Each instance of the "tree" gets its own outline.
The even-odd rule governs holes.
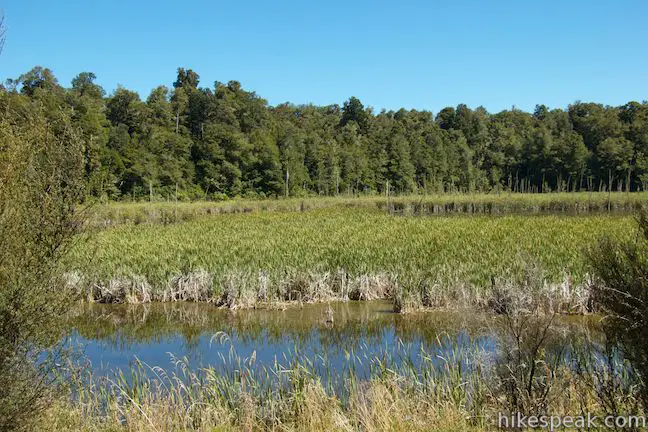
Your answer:
[[[365,109],[364,106],[358,98],[352,96],[349,100],[345,102],[342,111],[342,116],[340,120],[340,126],[343,127],[351,121],[356,122],[362,133],[366,133],[369,123],[369,115]]]
[[[21,87],[21,93],[28,96],[34,96],[38,89],[47,92],[53,92],[61,90],[57,80],[51,70],[40,66],[37,66],[28,72],[20,76],[17,81]]]
[[[286,131],[279,138],[277,142],[283,167],[282,172],[282,179],[288,182],[288,195],[299,195],[303,192],[304,186],[308,185],[310,182],[305,164],[305,148],[304,137],[300,130],[296,130],[292,127],[288,127]]]
[[[173,87],[157,86],[143,103],[137,93],[121,87],[107,97],[92,72],[82,72],[73,79],[71,89],[61,88],[50,70],[38,66],[15,80],[9,80],[0,91],[23,95],[12,102],[22,104],[36,99],[47,113],[54,116],[62,107],[71,111],[71,121],[82,133],[87,181],[92,196],[148,196],[150,184],[163,194],[171,181],[197,195],[275,194],[275,146],[279,153],[282,192],[287,182],[290,194],[382,193],[388,180],[394,192],[430,191],[527,191],[576,190],[587,176],[587,187],[608,185],[629,190],[648,189],[648,103],[630,102],[618,107],[576,101],[565,111],[538,104],[532,114],[514,108],[491,115],[481,106],[473,110],[464,104],[444,108],[434,117],[432,112],[402,109],[375,114],[354,96],[342,105],[325,106],[282,104],[273,107],[253,91],[246,90],[239,81],[215,82],[213,88],[199,87],[201,77],[191,69],[179,68]]]
[[[258,192],[266,196],[277,196],[281,194],[282,190],[282,169],[279,154],[279,150],[274,140],[268,132],[258,131],[251,135],[253,159],[247,172],[246,182],[250,191]]]
[[[105,94],[105,92],[102,87],[94,83],[96,79],[96,75],[91,72],[82,72],[75,77],[72,81],[72,90],[82,97],[86,96],[92,99],[99,100],[103,98]]]
[[[437,115],[435,120],[439,125],[440,129],[447,130],[455,128],[455,109],[451,107],[446,107],[441,110]]]
[[[579,177],[579,187],[582,187],[582,177],[587,167],[587,163],[591,155],[584,143],[582,137],[576,133],[572,131],[561,141],[561,145],[559,148],[561,153],[559,157],[563,162],[562,164],[565,172],[569,177],[567,189],[572,178],[575,190],[576,180]]]
[[[608,188],[612,190],[612,182],[618,177],[628,173],[631,168],[633,153],[632,143],[623,137],[617,138],[607,138],[600,143],[596,150],[597,155],[602,171],[602,178],[607,172],[609,177],[608,182]]]
[[[94,83],[94,73],[80,73],[72,82],[72,88],[67,95],[67,101],[72,108],[71,119],[81,133],[85,144],[84,150],[85,175],[88,185],[88,192],[95,196],[103,197],[105,189],[106,174],[102,167],[102,158],[107,140],[108,124],[104,112],[105,108],[103,98],[104,92],[102,88]]]
[[[389,160],[387,164],[387,176],[393,188],[400,193],[407,193],[414,191],[414,179],[415,169],[411,162],[410,147],[408,141],[398,129],[394,128],[389,140],[387,150]]]
[[[176,88],[190,88],[197,89],[198,87],[200,76],[191,69],[178,68],[177,73],[177,78],[173,85],[175,89]]]
[[[610,107],[605,107],[599,104],[578,102],[569,106],[568,113],[574,129],[577,132],[583,137],[583,141],[590,151],[594,151],[599,144],[607,138],[621,135],[622,126],[615,109]]]
[[[181,119],[184,119],[184,116],[188,108],[189,100],[187,93],[183,87],[179,87],[174,89],[173,95],[171,100],[172,104],[172,109],[174,114],[175,120],[175,132],[179,134],[180,123],[181,125]]]
[[[359,134],[358,127],[356,123],[349,123],[341,129],[337,138],[340,145],[340,153],[341,181],[340,185],[341,189],[347,192],[355,192],[364,190],[370,181],[369,169],[367,157],[365,150],[364,136]]]
[[[135,92],[127,90],[119,86],[113,96],[107,101],[106,108],[106,116],[113,126],[117,126],[121,124],[127,126],[129,134],[133,134],[137,131],[141,130],[142,122],[146,117],[144,111],[145,106],[141,101],[138,94]]]

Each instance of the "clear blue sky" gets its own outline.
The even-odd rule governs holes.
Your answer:
[[[8,30],[7,41],[0,59],[0,79],[16,77],[38,64],[50,68],[65,86],[80,71],[93,71],[109,93],[119,84],[137,91],[144,99],[155,85],[172,85],[178,66],[192,68],[201,75],[201,85],[211,87],[214,81],[236,80],[274,104],[288,101],[295,103],[340,104],[353,94],[375,109],[417,108],[438,112],[442,107],[465,103],[472,107],[483,105],[491,112],[516,107],[531,111],[537,102],[561,108],[578,99],[616,105],[632,100],[648,100],[648,1],[460,1],[284,1],[166,1],[138,0],[84,1],[0,0]]]

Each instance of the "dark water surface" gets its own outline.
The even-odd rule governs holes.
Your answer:
[[[173,358],[184,359],[192,367],[212,367],[225,371],[234,367],[242,360],[254,359],[255,367],[271,367],[276,361],[286,366],[296,359],[309,361],[324,374],[351,368],[363,376],[374,359],[388,358],[397,363],[408,362],[415,367],[423,351],[441,360],[462,350],[479,350],[486,354],[495,352],[497,338],[501,330],[501,319],[495,316],[465,311],[394,314],[390,303],[385,301],[357,302],[351,301],[329,305],[321,304],[292,307],[285,310],[224,310],[208,304],[176,303],[137,305],[86,305],[81,307],[70,321],[70,340],[81,348],[95,373],[101,375],[127,369],[138,359],[149,365],[173,369]],[[560,320],[567,332],[592,325],[592,319],[579,317]]]

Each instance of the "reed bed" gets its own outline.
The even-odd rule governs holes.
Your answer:
[[[474,340],[460,346],[451,336],[439,336],[435,348],[423,349],[411,356],[408,346],[400,343],[380,355],[368,356],[360,352],[348,353],[348,363],[342,370],[332,370],[325,355],[307,355],[295,349],[294,355],[277,360],[271,366],[258,366],[254,352],[248,357],[239,357],[233,345],[221,355],[217,366],[195,369],[189,367],[186,359],[171,358],[173,367],[166,369],[136,361],[131,369],[101,378],[82,373],[69,384],[70,398],[62,398],[49,410],[39,430],[58,431],[80,430],[91,431],[175,431],[252,430],[379,431],[388,430],[483,431],[496,429],[499,413],[509,413],[507,388],[501,385],[509,377],[500,372],[505,365],[496,352],[488,352]],[[583,356],[593,359],[591,346],[585,346],[578,353],[548,352],[535,359],[551,369],[539,374],[542,382],[542,413],[558,416],[583,414],[604,415],[606,407],[597,391],[598,387],[583,379],[583,371],[576,364],[587,367],[587,377],[627,368],[623,360],[614,360],[614,367],[604,361],[579,362]],[[614,377],[618,409],[638,415],[633,376],[621,374]],[[230,345],[227,335],[217,333],[212,339],[214,344]],[[368,365],[368,374],[357,373],[358,364]]]
[[[177,202],[172,200],[153,202],[114,202],[94,205],[89,209],[90,223],[93,227],[107,227],[125,224],[141,224],[154,223],[167,224],[192,220],[207,216],[226,214],[270,212],[302,212],[327,208],[359,208],[389,212],[394,214],[411,215],[490,214],[494,215],[517,214],[580,214],[610,212],[619,213],[627,213],[636,211],[648,204],[648,192],[619,193],[587,192],[535,194],[504,193],[485,194],[448,194],[414,195],[389,197],[381,196],[364,196],[312,197],[256,200],[236,199],[220,201]]]
[[[553,309],[581,314],[590,308],[588,289],[589,279],[582,255],[582,249],[603,234],[622,239],[635,234],[635,224],[631,216],[610,215],[566,216],[562,215],[447,217],[430,218],[396,217],[382,212],[353,208],[328,208],[301,213],[293,212],[226,214],[175,224],[124,225],[90,234],[91,241],[80,241],[66,265],[68,285],[80,298],[102,303],[135,303],[155,301],[204,301],[231,308],[267,307],[271,305],[353,299],[366,300],[381,298],[393,299],[396,311],[420,307],[453,308],[461,306],[489,307],[506,299],[510,291],[520,289],[545,298]]]

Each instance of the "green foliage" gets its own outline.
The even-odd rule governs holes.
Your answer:
[[[562,297],[559,303],[568,309],[583,306],[571,300],[585,301],[586,270],[581,254],[582,245],[594,240],[599,233],[606,231],[625,239],[630,233],[631,218],[622,216],[539,216],[465,217],[393,217],[373,207],[352,209],[340,201],[340,208],[285,212],[254,211],[268,205],[266,201],[204,206],[201,214],[212,214],[177,224],[143,224],[148,218],[146,208],[121,205],[121,212],[134,211],[133,215],[120,214],[119,207],[111,206],[111,220],[127,217],[137,223],[118,226],[95,234],[96,246],[76,248],[66,268],[79,277],[78,293],[102,301],[143,301],[147,299],[184,298],[239,306],[252,305],[259,299],[289,301],[292,289],[299,289],[305,301],[354,297],[365,298],[388,297],[399,287],[405,290],[403,298],[421,306],[424,295],[437,300],[427,300],[427,305],[448,306],[483,303],[491,294],[494,279],[504,286],[510,280],[523,279],[526,261],[538,264],[551,291]],[[160,222],[165,222],[164,214],[190,220],[187,213],[195,204],[188,203],[177,207],[154,205],[148,211],[158,215]],[[267,295],[258,294],[260,274],[266,279]],[[292,203],[296,210],[310,204],[296,200]],[[347,281],[343,290],[337,281],[342,273]],[[421,294],[421,286],[430,287],[431,292]],[[194,282],[179,285],[188,276]],[[393,204],[400,207],[401,201],[395,199]],[[86,264],[88,257],[93,257],[92,264]],[[277,205],[292,201],[282,199]],[[410,206],[421,200],[405,204]]]
[[[602,238],[598,244],[588,252],[589,262],[597,278],[594,285],[594,298],[606,314],[605,327],[615,342],[619,343],[625,355],[642,378],[642,400],[644,408],[648,407],[648,351],[645,339],[648,328],[648,214],[644,211],[637,216],[638,232],[634,239],[621,241],[608,237]]]
[[[0,251],[0,373],[0,430],[29,429],[35,413],[39,413],[47,405],[52,383],[61,366],[61,352],[57,342],[60,335],[58,326],[60,317],[69,303],[61,276],[60,259],[66,251],[74,234],[79,230],[77,206],[85,192],[83,186],[83,155],[84,143],[67,110],[62,109],[46,110],[38,100],[26,101],[14,94],[2,93],[0,97],[0,109],[4,114],[0,123]],[[36,96],[42,88],[32,76],[29,80]]]
[[[170,188],[182,194],[209,198],[246,196],[369,195],[384,193],[388,181],[391,194],[502,191],[529,192],[614,190],[635,191],[648,189],[648,104],[631,102],[619,107],[577,102],[564,110],[538,105],[532,115],[515,109],[490,115],[483,107],[472,109],[463,104],[442,109],[435,117],[429,111],[405,110],[375,112],[353,96],[341,106],[283,105],[272,107],[254,92],[244,89],[239,81],[216,82],[212,88],[200,87],[200,76],[191,69],[179,68],[172,89],[158,85],[143,102],[138,94],[121,87],[107,97],[92,72],[82,72],[73,79],[71,89],[61,87],[49,69],[37,67],[8,84],[8,92],[21,94],[25,99],[38,100],[51,111],[63,106],[71,108],[73,125],[82,131],[89,194],[97,198],[168,199]]]

